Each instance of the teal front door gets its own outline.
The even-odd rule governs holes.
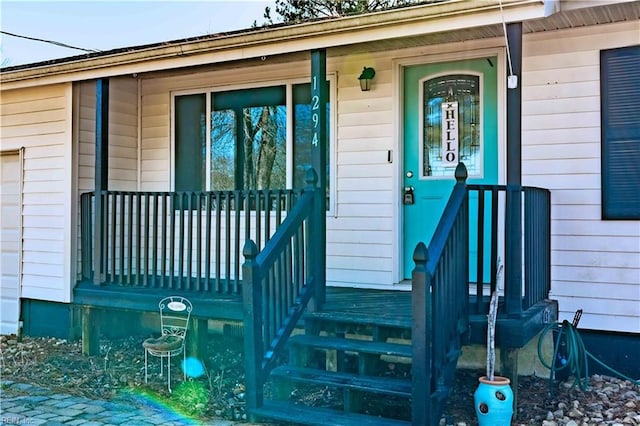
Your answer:
[[[404,68],[404,148],[403,209],[404,277],[409,279],[414,266],[413,252],[418,242],[422,241],[429,244],[455,182],[454,172],[458,162],[463,162],[467,168],[469,177],[467,183],[498,184],[497,58],[492,57],[452,62],[408,66]],[[472,261],[476,254],[470,253]],[[475,281],[475,276],[470,276],[470,280]]]

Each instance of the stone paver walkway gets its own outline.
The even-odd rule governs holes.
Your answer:
[[[88,399],[84,397],[58,393],[35,385],[2,380],[0,384],[0,425],[77,425],[88,426],[121,425],[143,426],[150,425],[184,425],[239,426],[241,424],[223,420],[216,420],[206,423],[189,419],[165,409],[149,401],[122,398],[110,401]]]

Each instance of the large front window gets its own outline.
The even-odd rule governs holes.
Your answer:
[[[312,146],[312,132],[310,83],[281,85],[259,88],[199,93],[176,94],[174,98],[174,172],[175,191],[275,189],[289,187],[303,187],[306,168],[311,164]],[[327,103],[327,135],[331,135],[329,123],[331,107]],[[331,144],[327,143],[327,159],[332,158],[329,154]],[[327,173],[327,187],[329,188],[329,167]],[[287,131],[291,122],[292,130]]]

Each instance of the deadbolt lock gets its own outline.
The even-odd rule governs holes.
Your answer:
[[[403,204],[408,205],[412,205],[415,203],[414,196],[414,187],[412,186],[405,186],[403,190]]]

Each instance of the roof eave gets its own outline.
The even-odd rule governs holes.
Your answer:
[[[361,42],[463,29],[475,26],[499,23],[504,18],[508,22],[521,21],[545,16],[544,0],[502,0],[502,11],[499,0],[489,0],[481,2],[462,0],[452,0],[442,3],[435,3],[317,22],[305,23],[263,30],[220,35],[212,38],[168,43],[161,45],[134,47],[129,51],[100,55],[95,57],[72,59],[68,62],[42,65],[1,73],[2,90],[14,88],[152,71],[276,55],[291,52],[346,45]]]

